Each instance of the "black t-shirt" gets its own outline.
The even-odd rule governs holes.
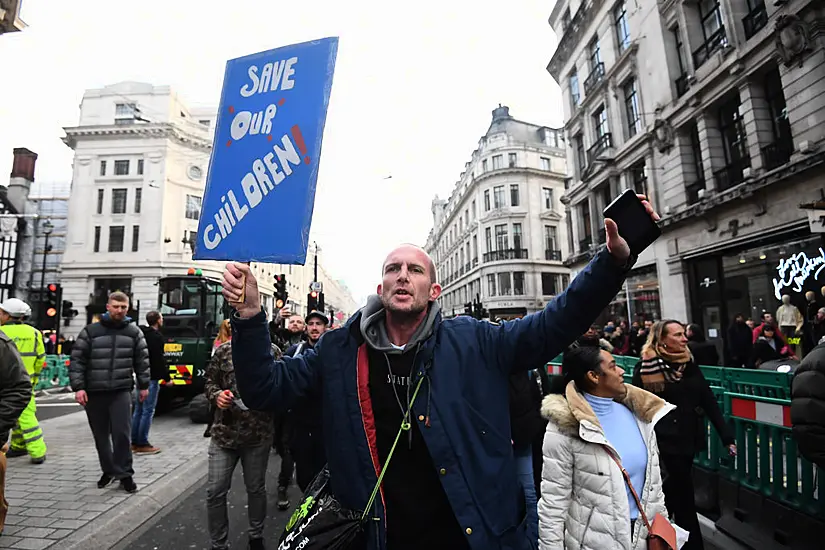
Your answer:
[[[441,484],[438,473],[421,434],[417,417],[411,417],[411,430],[402,434],[384,478],[383,489],[386,506],[388,550],[416,549],[463,549],[469,547]],[[415,353],[385,355],[369,349],[369,384],[376,429],[377,448],[380,464],[384,464],[397,434],[406,408],[408,391],[411,400],[415,388],[410,385],[410,375]],[[427,381],[422,384],[419,395],[426,399]]]

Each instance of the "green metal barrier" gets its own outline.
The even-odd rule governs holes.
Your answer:
[[[55,355],[47,355],[44,364],[44,366],[39,375],[38,381],[33,390],[38,391],[48,389],[67,387],[69,383],[68,369],[69,363],[69,356],[63,355],[59,356]]]
[[[728,368],[726,372],[726,387],[728,391],[741,394],[780,399],[790,399],[790,389],[792,374],[757,370]]]

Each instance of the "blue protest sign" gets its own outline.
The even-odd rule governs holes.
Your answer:
[[[261,261],[284,264],[305,264],[326,114],[330,95],[338,43],[338,38],[327,38],[275,49],[228,61],[226,69],[194,256],[197,260]]]

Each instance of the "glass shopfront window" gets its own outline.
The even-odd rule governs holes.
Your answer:
[[[637,321],[641,323],[647,320],[654,321],[661,319],[660,294],[656,266],[648,266],[631,271],[623,291],[618,294],[603,315],[604,319],[602,324],[610,320],[617,321],[623,319],[630,319],[630,322]],[[630,307],[628,312],[628,297],[630,302]]]

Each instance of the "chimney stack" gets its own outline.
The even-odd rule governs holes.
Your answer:
[[[14,158],[11,176],[7,191],[7,197],[18,213],[24,213],[31,185],[34,181],[35,166],[38,155],[26,148],[15,148],[13,151]]]

